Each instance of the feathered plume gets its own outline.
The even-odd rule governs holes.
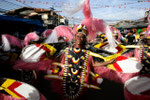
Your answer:
[[[112,26],[110,28],[113,34],[117,34],[118,36],[117,40],[120,44],[122,42],[120,40],[122,36],[119,30]]]
[[[150,14],[149,15],[148,13],[147,19],[150,25]],[[150,12],[150,11],[149,9],[149,14]]]
[[[58,36],[56,30],[52,30],[52,32],[44,42],[45,43],[54,43],[58,42]]]
[[[108,24],[106,27],[106,32],[105,33],[110,46],[110,48],[115,50],[116,45],[117,46],[115,42],[115,40],[110,29],[110,26]]]
[[[146,37],[150,36],[150,14],[149,16],[148,14],[147,19],[149,23],[146,31],[145,37],[148,38]]]
[[[24,44],[26,47],[31,40],[38,41],[39,40],[39,36],[35,33],[37,32],[30,32],[32,33],[28,33],[25,37],[24,40]]]
[[[72,28],[68,26],[60,25],[62,26],[59,26],[55,28],[59,37],[65,37],[69,39],[70,40],[72,40],[73,36]]]
[[[84,4],[83,11],[83,15],[84,13],[85,18],[81,23],[85,25],[87,27],[88,33],[88,39],[92,40],[97,36],[95,35],[99,32],[105,32],[105,24],[103,20],[95,18],[93,18],[92,13],[90,8],[90,4],[89,0],[86,0]]]
[[[103,20],[95,18],[94,17],[93,19],[90,7],[89,0],[86,0],[86,1],[83,8],[83,13],[85,17],[85,18],[81,23],[85,25],[86,26],[88,31],[88,35],[87,37],[89,41],[93,40],[96,36],[98,32],[100,32],[105,33],[109,43],[112,49],[115,49],[116,45],[114,39],[112,35],[112,31],[111,33],[110,28]]]
[[[85,19],[80,23],[83,24],[86,26],[88,33],[87,37],[88,41],[90,41],[94,40],[94,39],[99,31],[100,32],[107,34],[106,35],[108,40],[109,38],[109,41],[108,41],[110,45],[114,48],[116,47],[114,39],[112,35],[112,32],[110,31],[110,27],[102,20],[101,19],[93,18],[92,13],[90,8],[90,4],[89,0],[85,0],[84,3],[83,8],[83,12]],[[75,26],[73,30],[76,31],[75,29],[77,28]]]
[[[2,40],[3,50],[5,51],[9,51],[11,48],[11,46],[15,46],[21,48],[23,47],[23,45],[21,41],[17,38],[14,36],[7,34],[3,34],[2,36]]]
[[[52,32],[51,35],[49,35],[47,39],[46,38],[45,43],[54,43],[58,42],[58,38],[60,37],[64,37],[67,38],[66,41],[71,41],[73,37],[73,33],[72,28],[68,26],[61,25],[56,27],[55,27]]]

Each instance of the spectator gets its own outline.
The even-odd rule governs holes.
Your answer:
[[[132,31],[129,31],[126,38],[126,43],[129,44],[134,44],[135,40],[135,36]]]

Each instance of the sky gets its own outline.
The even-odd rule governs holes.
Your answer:
[[[90,0],[90,5],[93,17],[96,18],[102,19],[107,22],[110,23],[116,22],[124,20],[136,20],[144,17],[146,11],[150,9],[150,0]],[[83,10],[81,10],[74,14],[68,16],[66,12],[62,9],[67,8],[67,9],[76,8],[79,3],[82,0],[0,0],[0,10],[7,11],[22,7],[26,6],[29,7],[42,8],[49,9],[52,7],[54,7],[55,11],[59,14],[66,17],[70,20],[70,23],[74,23],[76,24],[81,22],[84,18],[82,11]]]

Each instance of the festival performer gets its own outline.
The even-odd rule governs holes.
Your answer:
[[[62,47],[56,45],[58,45],[57,43],[49,44],[43,44],[35,45],[33,49],[30,45],[29,48],[25,48],[23,51],[21,56],[22,60],[27,61],[34,61],[32,62],[38,61],[41,54],[37,54],[37,56],[36,57],[34,52],[32,55],[29,52],[31,49],[37,53],[37,51],[35,50],[39,50],[41,48],[40,53],[42,52],[46,52],[46,54],[50,57],[49,68],[45,68],[51,72],[49,76],[48,74],[45,78],[50,80],[54,79],[55,81],[52,81],[53,84],[55,84],[53,87],[55,91],[58,90],[57,92],[61,94],[65,93],[65,100],[66,98],[73,99],[81,97],[80,92],[85,90],[84,89],[83,87],[98,89],[100,88],[95,85],[91,85],[89,79],[89,75],[91,75],[100,83],[102,82],[102,78],[96,78],[101,74],[102,74],[98,67],[101,67],[115,62],[115,58],[116,58],[121,55],[119,54],[113,54],[107,51],[103,50],[98,50],[98,54],[96,49],[93,50],[93,47],[89,48],[89,46],[86,42],[86,37],[89,36],[88,32],[85,25],[82,24],[77,27],[76,34],[74,39],[74,43],[72,44],[64,42]],[[118,76],[117,75],[114,80],[112,76],[110,80],[120,81],[119,82],[123,83],[129,78],[131,78],[131,75],[121,74]],[[59,80],[58,84],[63,82],[62,88],[61,85],[57,85],[54,82],[57,80]],[[101,62],[94,60],[93,61],[93,57],[97,57],[97,58],[101,59]],[[41,68],[43,67],[38,65],[42,62],[38,62],[39,64],[36,63],[37,69]],[[135,71],[134,66],[132,70],[130,67],[130,72],[137,72],[138,70]],[[116,73],[112,71],[110,75],[110,77],[113,73],[114,77]],[[55,90],[55,86],[60,86],[60,88]],[[57,58],[56,62],[55,60],[50,58],[55,57]],[[129,72],[124,70],[119,70],[122,72]],[[54,65],[60,66],[58,67],[54,67]],[[29,66],[26,66],[26,69],[28,69]],[[121,78],[118,80],[116,77],[117,77]],[[35,46],[36,46],[37,49],[35,49],[34,50]],[[109,57],[103,57],[107,55]],[[125,61],[128,58],[124,58]],[[63,58],[60,58],[60,54],[61,56]],[[44,67],[42,68],[46,67],[48,66],[42,66]],[[93,73],[92,69],[93,70],[95,71]],[[132,64],[136,64],[131,62]],[[46,64],[46,62],[42,64]],[[104,77],[108,77],[104,75]],[[119,71],[118,69],[115,70]],[[107,76],[109,73],[108,71]],[[95,69],[98,68],[98,70]],[[95,67],[97,68],[92,68]]]
[[[149,95],[150,87],[149,83],[150,81],[150,69],[149,65],[150,65],[149,61],[150,61],[149,55],[150,37],[148,36],[146,37],[145,38],[145,42],[144,44],[139,47],[141,48],[135,48],[139,50],[137,51],[141,51],[136,53],[136,55],[141,58],[138,60],[140,60],[143,67],[142,68],[139,73],[139,75],[130,79],[125,82],[124,89],[124,93],[126,100],[149,100],[150,98],[150,93]]]
[[[140,74],[150,74],[150,66],[149,68],[150,63],[150,59],[149,55],[150,51],[150,12],[149,15],[147,17],[149,24],[147,28],[147,30],[145,36],[145,43],[146,44],[142,45],[141,50],[141,62],[143,65],[143,67],[141,71],[140,70]]]
[[[84,90],[83,87],[86,87],[98,89],[100,88],[94,85],[90,85],[88,80],[89,78],[89,73],[95,77],[96,79],[96,75],[89,70],[91,70],[90,66],[91,64],[96,67],[97,66],[101,66],[106,65],[110,63],[114,62],[115,59],[110,60],[102,63],[94,62],[91,57],[91,55],[95,55],[99,56],[95,53],[93,53],[86,49],[87,48],[86,41],[86,37],[88,34],[86,27],[82,24],[78,26],[76,35],[75,36],[74,44],[70,45],[69,45],[65,48],[64,53],[61,54],[62,58],[63,59],[59,59],[61,68],[62,70],[55,72],[51,75],[47,75],[46,78],[49,79],[56,78],[56,76],[59,78],[57,79],[61,79],[64,77],[63,81],[64,85],[60,88],[61,91],[63,87],[64,88],[66,89],[63,91],[65,94],[65,98],[74,99],[79,97],[80,93],[80,92]],[[28,56],[27,53],[26,56],[24,55],[21,56],[24,57],[24,58]],[[54,65],[56,64],[57,66],[57,63],[51,63]],[[49,54],[48,52],[49,56],[51,56],[50,53]],[[58,48],[57,50],[59,50]],[[57,75],[55,75],[56,73]],[[26,53],[26,50],[25,51]],[[55,56],[55,53],[54,54]],[[101,80],[102,82],[102,79]]]
[[[16,62],[18,60],[21,53],[22,48],[23,48],[31,43],[32,40],[32,43],[36,41],[36,43],[39,39],[39,36],[35,33],[37,32],[32,32],[28,33],[25,37],[23,41],[20,41],[22,40],[12,35],[6,34],[2,34],[2,44],[1,53],[2,51],[1,58],[0,56],[1,61],[0,63],[5,65],[5,67],[8,71],[9,68],[9,71],[13,71],[13,68],[12,67]],[[32,81],[33,83],[33,80],[37,80],[35,78],[35,71],[26,71],[18,69],[17,71],[18,71],[22,74],[20,75],[21,81],[28,82],[28,83]],[[4,73],[6,73],[5,71]]]
[[[134,75],[133,73],[140,72],[138,71],[142,68],[141,67],[136,61],[130,60],[128,58],[124,57],[119,57],[123,51],[123,47],[120,48],[120,52],[115,54],[109,52],[104,50],[100,50],[95,48],[93,50],[93,46],[87,45],[90,40],[90,39],[94,39],[96,35],[95,33],[100,31],[102,32],[111,33],[109,26],[105,26],[103,20],[95,19],[97,18],[92,18],[91,13],[89,6],[89,0],[86,0],[84,7],[85,20],[83,20],[76,30],[76,34],[74,40],[76,41],[72,42],[65,42],[60,45],[61,44],[55,43],[48,43],[50,44],[45,43],[41,44],[31,45],[25,48],[24,49],[21,55],[21,59],[27,62],[36,62],[40,61],[42,55],[46,53],[46,54],[52,62],[51,63],[50,67],[45,69],[54,69],[53,65],[58,65],[61,67],[57,70],[53,70],[51,74],[46,76],[45,78],[47,79],[51,79],[60,80],[60,81],[56,83],[63,83],[63,85],[59,85],[55,84],[56,87],[56,85],[60,87],[61,88],[55,88],[54,86],[54,90],[58,90],[60,94],[64,93],[66,95],[62,95],[66,99],[75,99],[82,97],[81,93],[82,94],[84,90],[84,87],[99,89],[98,87],[94,85],[90,85],[89,76],[91,73],[96,79],[96,75],[102,75],[106,78],[122,83],[123,83]],[[107,38],[112,47],[116,47],[113,37],[114,36],[111,36]],[[115,69],[113,70],[107,70],[110,69],[103,66],[110,64],[113,63],[112,69]],[[102,60],[101,62],[93,60],[93,57],[96,57]],[[57,58],[55,59],[57,60],[52,59],[51,57]],[[88,23],[92,21],[92,25]],[[62,57],[61,59],[59,58]],[[28,67],[27,65],[26,68]]]
[[[145,38],[143,39],[141,44],[139,45],[141,46],[136,46],[138,50],[139,51],[135,54],[139,57],[139,59],[141,62],[143,66],[143,67],[139,73],[139,75],[130,79],[125,82],[124,91],[124,93],[126,100],[149,100],[150,98],[150,84],[149,86],[150,78],[150,70],[149,63],[150,65],[149,60],[149,54],[150,38],[150,23],[147,28],[146,34],[144,34]],[[147,13],[147,17],[149,24],[150,22],[150,13]]]

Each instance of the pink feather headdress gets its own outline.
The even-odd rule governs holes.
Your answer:
[[[114,36],[116,34],[118,36],[117,40],[120,44],[121,43],[120,39],[122,35],[121,34],[119,30],[112,26],[111,29],[111,30]]]
[[[91,41],[95,39],[93,38],[96,38],[97,33],[100,32],[105,33],[109,43],[112,48],[115,48],[116,46],[116,44],[114,38],[110,29],[109,25],[106,24],[102,19],[94,18],[93,19],[92,13],[90,8],[90,4],[89,0],[80,0],[85,2],[81,2],[85,4],[82,5],[83,11],[84,17],[85,17],[83,21],[80,23],[86,26],[88,32],[87,36],[87,40],[90,42]],[[78,30],[74,30],[76,29],[76,25],[73,30],[75,31],[74,33],[78,32],[76,31]]]
[[[35,33],[37,32],[31,32],[27,34],[24,39],[24,44],[26,47],[31,40],[38,41],[39,40],[39,36]]]
[[[14,36],[7,34],[3,34],[2,36],[3,50],[5,51],[9,51],[10,50],[12,46],[17,46],[15,47],[22,48],[23,46],[23,45],[21,41],[21,40]]]
[[[52,30],[52,32],[45,41],[45,43],[54,43],[59,41],[58,38],[60,37],[64,37],[65,39],[64,40],[65,42],[70,41],[73,39],[73,35],[74,35],[72,28],[68,26],[61,25],[56,27]]]
[[[115,40],[110,29],[110,26],[105,23],[102,19],[94,18],[93,19],[92,13],[90,7],[89,0],[86,0],[84,4],[83,11],[83,15],[84,13],[85,19],[80,23],[83,24],[87,27],[88,32],[87,39],[88,37],[88,41],[92,41],[96,36],[98,32],[100,32],[105,33],[107,38],[110,45],[110,48],[115,48],[116,46]]]

